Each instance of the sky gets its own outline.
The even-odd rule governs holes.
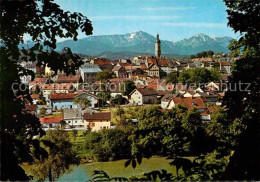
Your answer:
[[[210,36],[229,36],[235,38],[239,37],[237,36],[230,27],[227,27],[227,18],[226,7],[222,0],[55,0],[56,3],[59,4],[62,9],[73,12],[79,12],[88,17],[92,21],[93,29],[93,35],[103,35],[124,34],[139,31],[143,31],[155,36],[158,31],[162,40],[177,41],[190,37],[198,33],[203,33]],[[78,38],[83,38],[87,36],[80,32]]]

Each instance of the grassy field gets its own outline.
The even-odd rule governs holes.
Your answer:
[[[47,115],[44,117],[62,117],[63,115],[63,113],[56,113],[51,115]]]

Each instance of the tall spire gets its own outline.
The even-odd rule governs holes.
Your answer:
[[[160,58],[161,56],[161,40],[160,42],[158,31],[157,33],[157,37],[155,43],[155,57],[156,57]]]

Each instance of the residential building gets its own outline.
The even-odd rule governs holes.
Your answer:
[[[152,88],[137,88],[131,92],[130,95],[131,99],[130,97],[130,103],[134,105],[152,104],[157,100],[157,97],[158,93]]]
[[[91,131],[99,131],[103,129],[110,129],[111,127],[111,112],[101,112],[97,113],[85,113],[84,116],[84,125],[85,129],[91,129]]]
[[[167,109],[168,106],[170,101],[171,101],[174,96],[175,98],[175,95],[173,94],[166,94],[161,100],[161,108],[163,109]]]
[[[223,73],[230,75],[231,73],[231,66],[230,62],[220,62],[220,71]]]
[[[201,118],[203,120],[210,120],[210,114],[208,109],[205,105],[202,98],[198,97],[175,97],[171,99],[167,108],[170,109],[171,109],[177,105],[182,105],[186,107],[190,110],[190,109],[195,108],[200,112]]]
[[[127,77],[127,73],[125,68],[122,66],[117,65],[113,67],[115,68],[112,69],[112,73],[113,71],[117,77],[118,78],[126,78]]]
[[[168,60],[164,58],[162,59],[160,59],[157,61],[158,65],[159,69],[160,67],[160,77],[161,75],[165,76],[169,74],[171,74],[169,73],[173,70],[169,67]]]
[[[88,107],[95,108],[95,104],[99,103],[98,102],[98,97],[92,94],[84,92],[77,92],[75,93],[54,93],[50,95],[50,104],[52,108],[56,110],[59,109],[63,109],[67,108],[69,109],[74,108],[78,108],[79,106],[74,104],[73,101],[76,97],[83,98],[83,97],[87,97],[90,102],[90,106]]]
[[[58,83],[71,83],[77,90],[78,88],[79,83],[83,82],[82,81],[81,76],[79,75],[68,75],[70,76],[62,75],[58,75],[57,82]]]
[[[50,100],[49,99],[50,94],[55,93],[71,93],[75,91],[75,89],[72,84],[38,84],[38,85],[42,92],[43,96],[46,100]],[[31,91],[35,91],[36,87],[36,85],[33,85],[32,89],[31,87]]]
[[[83,81],[83,82],[88,83],[94,83],[96,79],[97,73],[102,71],[99,67],[98,65],[87,63],[83,64],[80,68],[80,74]]]
[[[63,112],[63,118],[65,119],[63,119],[66,123],[68,127],[68,128],[83,129],[84,129],[84,123],[80,108],[74,108],[72,109],[64,109]]]
[[[54,129],[57,127],[61,127],[61,123],[60,123],[63,119],[63,117],[39,117],[40,121],[41,124],[43,129],[45,130]]]
[[[98,65],[98,67],[102,70],[109,69],[107,70],[112,70],[113,66],[111,61],[105,58],[93,58],[95,59],[91,59],[90,62],[92,64]]]

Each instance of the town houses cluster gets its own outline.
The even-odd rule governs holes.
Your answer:
[[[87,57],[82,58],[84,63],[76,71],[76,75],[67,75],[61,70],[56,73],[49,68],[47,64],[45,67],[38,67],[36,62],[20,62],[21,66],[34,72],[37,77],[32,80],[32,76],[21,76],[21,82],[28,85],[30,97],[24,99],[26,104],[24,110],[37,116],[45,130],[51,129],[65,125],[65,129],[69,130],[73,129],[82,130],[90,129],[93,131],[98,131],[102,129],[110,129],[114,127],[110,119],[114,117],[110,108],[118,104],[112,100],[116,98],[122,98],[126,101],[120,107],[141,107],[154,104],[159,105],[164,110],[170,109],[178,105],[184,105],[189,109],[196,108],[200,113],[202,121],[210,122],[212,110],[217,106],[221,105],[220,99],[223,97],[226,89],[223,86],[231,72],[231,65],[234,60],[227,55],[223,56],[217,56],[189,59],[167,58],[162,55],[159,35],[157,35],[157,39],[155,43],[155,54],[132,57],[131,59],[125,59],[111,60],[104,58]],[[203,68],[210,69],[217,68],[221,75],[221,81],[205,83],[202,87],[191,87],[187,84],[171,83],[167,83],[166,79],[169,74],[174,73],[179,73],[185,70],[194,68]],[[127,95],[123,95],[121,87],[127,81],[132,81],[136,87]],[[107,71],[112,72],[114,77],[105,81],[97,80],[97,75],[101,72]],[[109,100],[100,96],[102,92],[106,92],[110,94]],[[104,89],[103,85],[108,86]]]

